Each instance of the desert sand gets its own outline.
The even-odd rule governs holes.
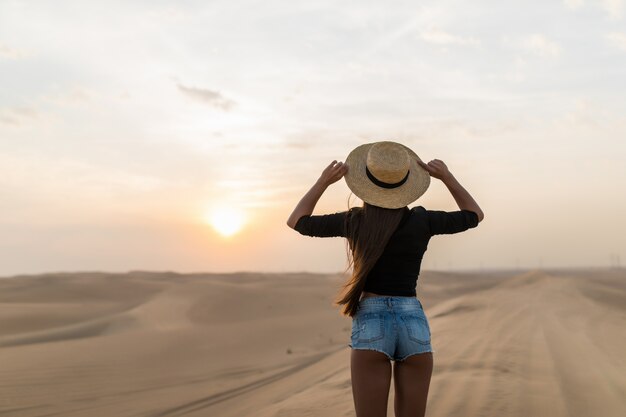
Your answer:
[[[302,273],[284,274],[239,273],[233,274],[186,274],[134,271],[124,274],[85,272],[0,277],[0,416],[147,416],[281,417],[294,416],[354,416],[349,364],[351,319],[342,315],[332,301],[346,276]],[[549,270],[466,272],[422,271],[417,289],[431,326],[435,363],[427,409],[427,417],[482,416],[543,416],[626,417],[626,269],[563,269]],[[393,380],[389,394],[388,416],[393,416]]]

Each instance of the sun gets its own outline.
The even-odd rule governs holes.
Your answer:
[[[243,228],[245,215],[240,210],[230,207],[219,207],[212,210],[206,215],[205,220],[211,226],[221,235],[227,237],[235,234]]]

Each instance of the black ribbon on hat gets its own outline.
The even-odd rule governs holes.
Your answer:
[[[407,172],[404,178],[398,182],[394,183],[388,183],[381,181],[374,177],[375,176],[371,173],[366,164],[365,169],[366,167],[366,173],[369,179],[375,184],[383,188],[389,188],[387,189],[395,188],[399,187],[407,181],[410,172],[410,168]]]

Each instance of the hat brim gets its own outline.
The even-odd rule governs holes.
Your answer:
[[[366,162],[369,149],[375,142],[360,145],[351,151],[345,161],[348,166],[348,171],[344,176],[347,185],[354,194],[366,203],[385,208],[400,208],[406,206],[423,195],[430,185],[430,174],[417,163],[422,160],[409,148],[401,144],[407,151],[410,157],[410,173],[405,183],[398,187],[394,188],[383,188],[373,183],[366,174]]]

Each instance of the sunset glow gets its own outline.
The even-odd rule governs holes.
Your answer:
[[[219,207],[208,213],[206,217],[206,222],[210,225],[221,235],[226,237],[234,235],[241,230],[244,224],[244,214],[239,210],[228,207]]]

